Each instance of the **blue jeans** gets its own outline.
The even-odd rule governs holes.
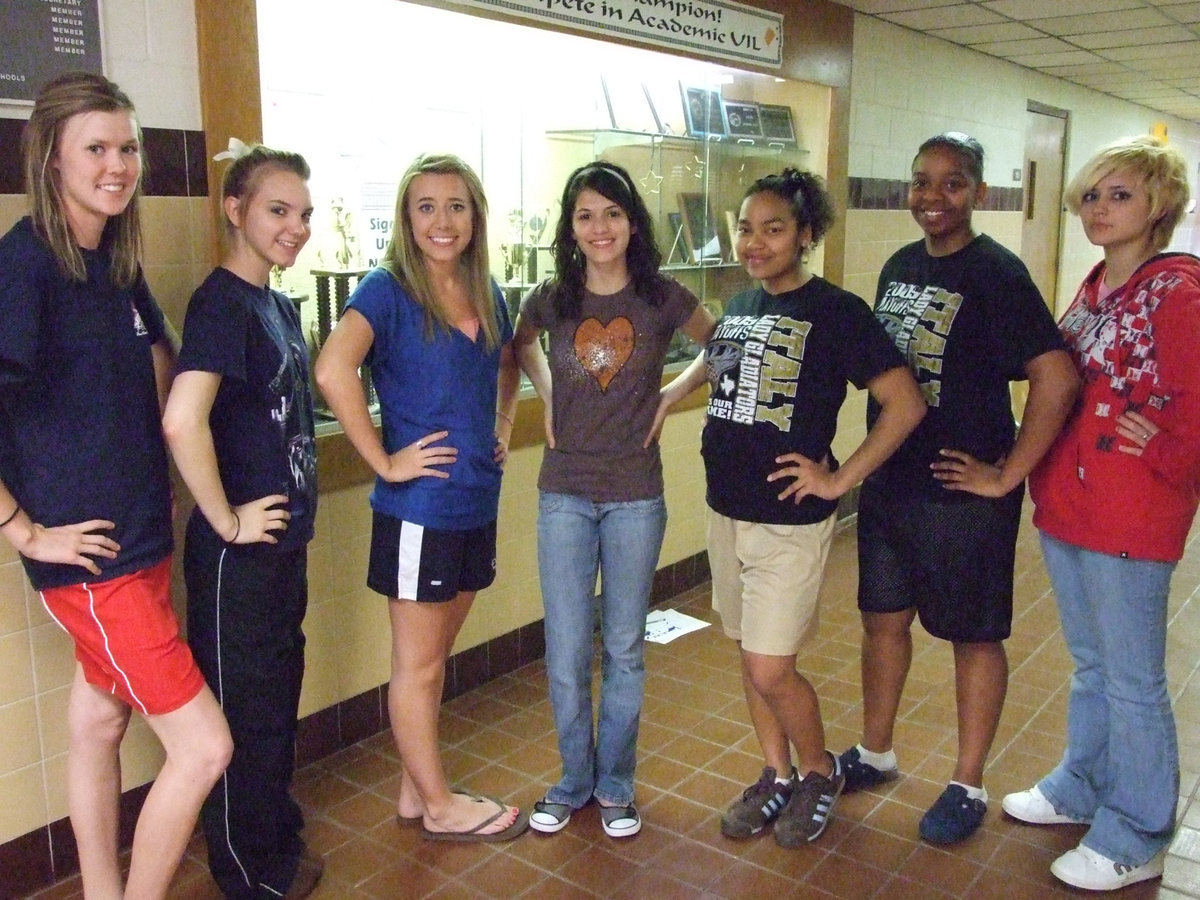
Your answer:
[[[563,768],[561,781],[547,793],[547,800],[580,808],[593,796],[607,805],[625,805],[633,801],[636,746],[644,685],[644,634],[650,591],[666,524],[666,509],[663,497],[627,502],[597,503],[580,496],[543,492],[539,500],[538,551],[540,578],[545,611],[546,657],[550,693]],[[600,613],[602,640],[602,674],[599,719],[593,734],[591,673],[595,619],[594,598],[598,570],[601,576]]]
[[[1179,782],[1179,763],[1175,724],[1167,690],[1165,651],[1168,588],[1175,564],[1132,559],[1092,552],[1041,534],[1044,557],[1058,602],[1064,636],[1075,665],[1068,705],[1067,746],[1061,763],[1037,785],[1058,812],[1093,821],[1081,843],[1119,863],[1141,866],[1168,844],[1173,833]]]

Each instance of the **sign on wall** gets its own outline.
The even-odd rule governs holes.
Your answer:
[[[782,15],[727,0],[458,0],[467,6],[502,12],[522,18],[569,26],[610,37],[614,35],[676,51],[693,51],[734,61],[778,68],[782,65]]]
[[[0,102],[33,102],[41,86],[54,77],[69,71],[84,71],[102,74],[102,60],[99,15],[99,0],[3,0],[0,9]]]

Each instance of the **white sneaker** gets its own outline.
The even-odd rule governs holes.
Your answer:
[[[1118,863],[1081,844],[1053,861],[1051,868],[1052,874],[1065,883],[1083,889],[1098,891],[1111,891],[1137,882],[1162,877],[1164,864],[1164,853],[1160,852],[1143,865],[1134,866]]]
[[[1006,795],[1002,802],[1002,807],[1010,816],[1028,824],[1045,825],[1070,824],[1089,824],[1090,820],[1064,815],[1057,812],[1051,803],[1042,793],[1036,785],[1028,790]]]

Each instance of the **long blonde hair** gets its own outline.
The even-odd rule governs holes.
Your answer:
[[[408,193],[415,179],[423,174],[452,174],[462,177],[472,205],[473,225],[472,237],[459,262],[466,279],[469,298],[483,331],[488,349],[495,348],[500,342],[488,255],[487,222],[487,202],[480,179],[467,163],[452,154],[422,154],[416,158],[403,175],[397,193],[393,233],[380,262],[400,283],[406,291],[425,311],[429,335],[434,325],[448,331],[453,327],[438,303],[423,255],[416,243],[407,203]]]
[[[24,176],[34,230],[50,247],[64,275],[73,280],[82,282],[88,280],[85,263],[68,221],[60,187],[52,166],[63,124],[74,115],[92,112],[129,112],[133,117],[140,149],[141,133],[133,103],[117,85],[101,75],[73,71],[58,77],[46,84],[38,95],[32,114],[25,127],[22,138]],[[111,255],[110,278],[119,287],[131,287],[138,278],[142,244],[138,203],[143,182],[140,176],[129,202],[121,213],[108,219],[103,234]],[[140,172],[145,173],[144,156]]]

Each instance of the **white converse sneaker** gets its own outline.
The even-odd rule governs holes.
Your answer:
[[[1081,844],[1057,859],[1051,866],[1051,873],[1064,883],[1083,889],[1098,891],[1111,891],[1137,882],[1162,877],[1164,864],[1164,853],[1160,852],[1143,865],[1135,866],[1118,863]]]
[[[1028,824],[1043,825],[1072,824],[1089,824],[1091,820],[1078,818],[1058,813],[1037,786],[1027,790],[1006,795],[1002,802],[1002,807],[1010,816]]]

